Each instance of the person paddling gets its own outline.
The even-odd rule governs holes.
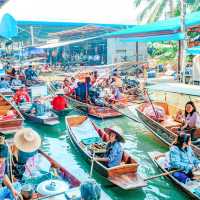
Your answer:
[[[98,161],[105,162],[107,167],[114,167],[120,165],[122,159],[123,151],[122,147],[120,143],[124,143],[125,141],[125,140],[122,135],[122,131],[120,127],[116,126],[114,126],[110,128],[104,128],[105,132],[109,134],[109,140],[106,148],[106,152],[103,158],[96,157],[95,160]]]

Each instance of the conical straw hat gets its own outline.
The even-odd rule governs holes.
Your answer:
[[[23,128],[16,132],[16,133],[14,137],[14,143],[18,149],[24,152],[33,152],[39,149],[39,148],[41,144],[41,139],[38,133],[34,131],[30,128]]]

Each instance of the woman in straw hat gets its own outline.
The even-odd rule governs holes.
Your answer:
[[[106,152],[103,158],[95,158],[95,160],[103,162],[105,162],[107,167],[114,167],[120,165],[122,159],[123,151],[122,147],[120,143],[122,142],[123,144],[125,141],[125,140],[122,135],[122,131],[120,127],[116,126],[114,126],[110,128],[104,128],[105,132],[109,134],[109,141],[106,150]]]
[[[35,155],[41,144],[41,140],[40,136],[36,132],[29,128],[24,128],[18,131],[17,131],[14,137],[14,144],[12,147],[13,156],[14,166],[14,174],[15,178],[20,179],[23,177],[23,174],[25,170],[25,167],[27,160]]]

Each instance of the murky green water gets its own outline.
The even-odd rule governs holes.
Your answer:
[[[40,133],[43,138],[43,144],[42,148],[52,156],[56,160],[68,169],[68,170],[82,181],[88,178],[88,174],[90,170],[90,167],[79,154],[77,150],[69,140],[68,132],[66,130],[64,118],[61,119],[61,124],[54,127],[43,126],[32,124],[26,124],[26,126],[30,126],[34,129]],[[161,173],[161,171],[156,168],[148,156],[148,152],[157,150],[160,151],[164,151],[168,149],[154,137],[140,124],[126,118],[125,116],[121,118],[111,119],[102,121],[93,119],[97,124],[99,126],[103,128],[112,124],[117,124],[122,127],[125,133],[126,143],[124,147],[131,154],[138,160],[140,164],[139,171],[142,176],[145,177]],[[116,200],[165,200],[180,200],[191,199],[167,178],[162,177],[149,181],[147,187],[133,191],[124,191],[118,188],[114,187],[110,187],[109,183],[97,173],[94,172],[93,176],[102,187],[102,188],[108,195],[111,199]]]

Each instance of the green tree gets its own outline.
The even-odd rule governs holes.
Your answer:
[[[166,18],[168,17],[179,16],[180,14],[180,0],[134,0],[134,6],[137,8],[141,6],[142,5],[144,5],[141,10],[141,11],[138,16],[138,22],[141,23],[148,23],[156,21],[160,19],[165,16]],[[187,12],[192,12],[200,10],[200,0],[185,0],[186,2],[187,8]]]
[[[141,6],[145,4],[142,9],[138,16],[138,22],[141,23],[141,22],[146,23],[153,22],[158,20],[162,17],[168,15],[169,17],[174,16],[177,6],[177,0],[139,0],[134,0],[134,5],[136,8]]]

